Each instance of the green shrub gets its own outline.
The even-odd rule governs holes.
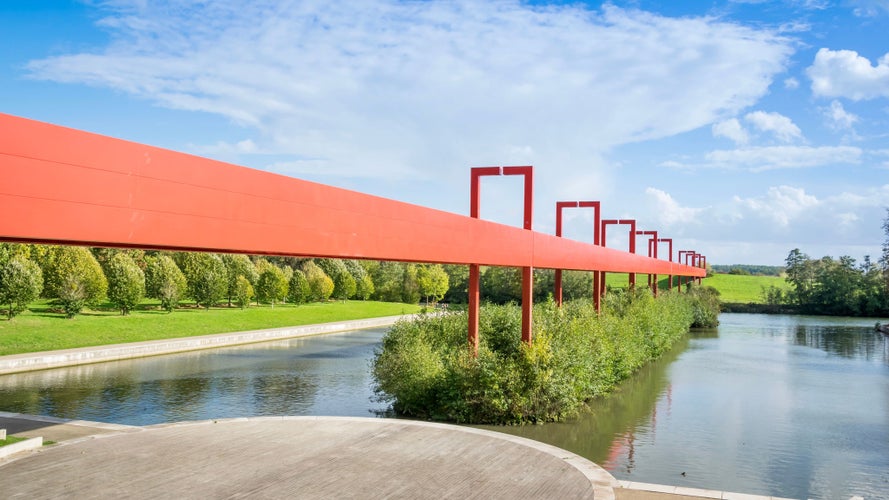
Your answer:
[[[14,256],[5,263],[0,264],[0,305],[7,305],[7,319],[12,318],[25,310],[28,304],[38,298],[43,288],[43,278],[39,266],[26,258],[18,256]]]
[[[236,280],[236,285],[234,295],[236,305],[242,309],[246,309],[249,305],[255,294],[254,289],[249,280],[243,276],[238,276]]]
[[[113,255],[107,263],[105,271],[108,282],[108,300],[120,309],[122,315],[126,315],[141,302],[145,294],[145,277],[143,272],[129,255],[121,252]]]
[[[390,402],[396,412],[406,416],[471,423],[517,423],[556,421],[575,415],[586,402],[611,390],[616,383],[662,353],[687,331],[693,320],[693,298],[686,294],[668,293],[656,300],[648,292],[627,293],[611,292],[601,315],[586,301],[569,302],[558,308],[551,301],[534,307],[534,338],[530,346],[521,342],[521,310],[517,305],[484,306],[479,316],[479,354],[473,358],[467,344],[467,316],[465,311],[438,315],[425,315],[415,320],[399,322],[388,332],[376,353],[373,368],[377,392],[381,400]]]

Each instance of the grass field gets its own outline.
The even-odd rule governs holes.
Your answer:
[[[66,319],[44,302],[35,303],[29,310],[11,320],[0,319],[0,355],[73,348],[241,331],[387,316],[419,312],[420,306],[398,303],[359,301],[316,303],[297,306],[287,305],[252,307],[243,310],[235,308],[212,308],[208,310],[193,308],[178,309],[169,314],[156,308],[157,304],[147,300],[140,309],[132,312],[129,316],[122,316],[115,310],[88,310],[73,319]]]
[[[703,285],[712,287],[720,291],[720,301],[727,303],[764,303],[761,289],[775,286],[784,290],[791,290],[790,286],[782,277],[772,276],[755,276],[743,275],[716,274],[703,280]]]
[[[785,290],[791,290],[790,285],[781,277],[769,276],[736,275],[724,274],[716,274],[703,280],[703,285],[715,288],[720,292],[720,301],[726,303],[754,303],[759,304],[764,302],[762,295],[762,289],[771,286],[775,286]],[[626,287],[628,283],[628,278],[626,274],[610,273],[606,275],[606,284],[611,287]],[[647,284],[647,274],[638,274],[636,280],[638,285],[643,286]],[[662,291],[667,288],[666,278],[659,276],[659,287]]]

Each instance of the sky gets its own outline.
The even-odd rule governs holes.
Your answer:
[[[781,264],[794,247],[817,259],[825,255],[879,258],[889,193],[889,0],[820,0],[614,1],[610,2],[377,0],[352,1],[4,0],[0,3],[0,112],[53,123],[467,215],[471,166],[534,165],[534,230],[554,233],[556,201],[599,200],[604,218],[633,218],[639,227],[673,239],[676,250],[694,250],[707,256],[709,264]],[[483,178],[481,217],[521,227],[521,177]],[[592,242],[592,209],[566,211],[564,236]],[[608,247],[626,248],[627,238],[611,229]]]

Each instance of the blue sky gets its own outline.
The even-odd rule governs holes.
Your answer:
[[[889,199],[889,0],[659,2],[655,1],[573,2],[367,0],[362,2],[125,0],[35,1],[4,0],[0,6],[0,111],[460,213],[467,213],[470,166],[535,165],[535,229],[552,233],[556,200],[601,200],[605,218],[636,218],[640,227],[674,238],[678,249],[696,249],[712,263],[780,264],[794,247],[814,256],[879,257],[882,221]],[[483,181],[482,217],[520,226],[520,180],[503,178]],[[591,242],[590,214],[578,209],[567,214],[565,236]],[[609,246],[622,247],[627,242],[609,233]]]

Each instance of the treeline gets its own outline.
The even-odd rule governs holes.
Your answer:
[[[786,280],[793,288],[787,292],[773,286],[763,291],[765,301],[772,306],[789,305],[799,312],[809,314],[857,316],[889,316],[889,259],[881,258],[879,263],[873,262],[867,255],[861,264],[857,264],[855,259],[845,255],[837,259],[827,256],[820,259],[813,259],[798,249],[793,249],[786,259]]]
[[[175,252],[0,243],[0,309],[10,319],[25,310],[29,304],[40,298],[52,299],[68,318],[78,315],[86,307],[97,307],[108,301],[125,316],[146,298],[157,299],[165,310],[172,311],[187,299],[204,308],[222,304],[244,308],[253,303],[277,304],[283,302],[296,304],[349,299],[417,303],[422,299],[433,303],[441,299],[449,289],[449,276],[441,265],[389,262],[283,257],[270,257],[192,252]]]
[[[736,264],[732,265],[711,265],[712,272],[722,274],[743,275],[766,276],[781,276],[784,271],[784,266],[778,266],[756,265],[742,264]]]

